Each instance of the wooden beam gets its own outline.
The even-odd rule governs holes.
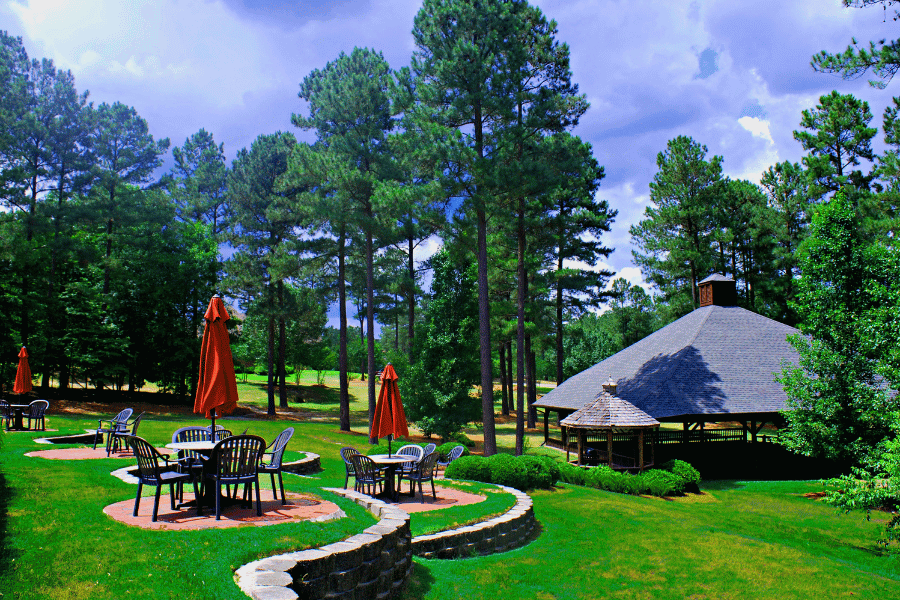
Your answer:
[[[549,439],[549,408],[545,408],[544,411],[544,417],[543,419],[544,423],[545,445]]]
[[[639,472],[642,472],[644,468],[644,430],[640,428],[639,433]]]
[[[578,437],[577,441],[578,447],[578,466],[582,466],[583,458],[584,433],[584,430],[579,428],[578,430]]]
[[[612,452],[613,445],[613,441],[612,437],[613,435],[611,427],[607,432],[607,441],[608,465],[611,469],[613,465],[613,450]]]
[[[561,427],[562,433],[561,438],[562,436],[562,442],[566,449],[566,462],[568,463],[570,459],[570,447],[568,442],[567,427]]]

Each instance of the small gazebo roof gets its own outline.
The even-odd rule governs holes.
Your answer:
[[[560,421],[560,426],[583,429],[641,428],[659,427],[660,423],[650,415],[639,409],[632,404],[612,394],[603,389],[594,400]]]

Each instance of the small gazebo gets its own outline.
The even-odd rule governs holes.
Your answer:
[[[653,466],[655,458],[655,445],[651,436],[650,462],[645,462],[645,430],[658,429],[660,422],[628,402],[616,396],[616,384],[610,377],[594,400],[560,421],[565,441],[573,431],[577,436],[578,466],[583,465],[587,437],[598,439],[606,438],[606,464],[615,469],[636,469],[641,472],[647,467]],[[618,442],[623,436],[637,441],[637,457],[629,457],[613,453],[613,437],[615,433]],[[569,445],[566,440],[567,462],[569,459]]]

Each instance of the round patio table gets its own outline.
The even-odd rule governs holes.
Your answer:
[[[397,468],[404,463],[411,462],[419,462],[415,457],[403,455],[403,456],[394,454],[390,455],[372,455],[368,457],[373,460],[376,464],[386,466],[385,486],[383,492],[375,497],[386,498],[393,501],[397,501],[399,497],[399,492],[395,489],[394,480]]]
[[[217,443],[210,440],[204,440],[200,441],[174,442],[165,445],[166,448],[176,450],[193,451],[205,456],[207,460]],[[215,512],[216,500],[215,496],[217,488],[213,485],[206,485],[203,496],[200,500],[202,504],[210,508]],[[221,496],[221,506],[229,506],[243,502],[241,499],[233,498],[226,494]],[[192,506],[196,506],[196,500],[180,504],[179,507]]]

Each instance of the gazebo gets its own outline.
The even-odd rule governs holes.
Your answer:
[[[567,438],[573,430],[577,436],[578,466],[583,465],[586,446],[586,438],[591,437],[600,440],[605,436],[605,463],[613,468],[622,470],[633,469],[642,471],[647,467],[653,466],[655,459],[655,436],[650,435],[650,461],[645,463],[645,430],[660,428],[660,422],[628,402],[616,396],[616,383],[610,378],[603,386],[602,390],[594,400],[560,421],[567,450],[567,462],[569,457]],[[614,435],[617,442],[637,441],[637,451],[634,457],[613,453]]]

